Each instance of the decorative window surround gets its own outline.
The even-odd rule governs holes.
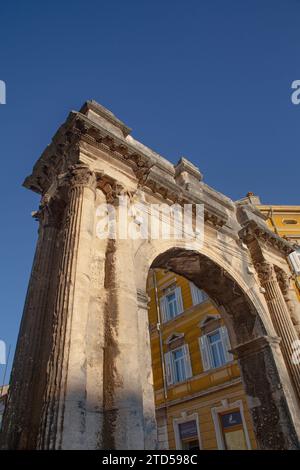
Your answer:
[[[173,421],[173,426],[175,438],[176,450],[182,450],[182,442],[180,437],[179,424],[185,423],[190,421],[194,421],[196,422],[197,430],[199,445],[200,451],[202,448],[201,435],[200,433],[199,418],[197,413],[189,414],[188,414],[184,411],[181,418],[174,418]]]
[[[207,333],[199,337],[199,347],[201,355],[203,368],[204,371],[211,370],[215,370],[226,365],[234,360],[233,355],[228,351],[231,349],[230,342],[226,326],[220,326],[220,327]],[[214,345],[211,343],[210,338],[214,334],[219,334],[220,339],[217,342],[221,344],[222,351],[220,351],[217,345],[217,355],[221,362],[220,364],[216,365],[216,358],[213,353],[213,349]]]
[[[165,323],[174,319],[178,316],[184,311],[181,291],[181,287],[176,287],[168,292],[160,298],[160,308],[162,319],[162,323]],[[173,296],[173,298],[170,297]]]
[[[183,345],[165,353],[164,357],[166,369],[166,377],[168,386],[183,383],[192,377],[192,370],[188,344]],[[175,357],[177,353],[182,353],[177,357]],[[184,376],[180,379],[179,374],[181,374]],[[177,369],[176,365],[179,364]]]
[[[211,411],[215,429],[218,448],[220,450],[224,450],[226,449],[223,437],[223,433],[221,427],[219,419],[219,414],[225,412],[229,412],[234,409],[239,409],[241,416],[246,443],[248,450],[251,450],[250,440],[245,419],[244,415],[244,411],[243,404],[242,400],[239,400],[233,403],[228,404],[228,400],[222,400],[222,406],[216,407],[211,408]]]
[[[163,290],[167,289],[174,284],[178,283],[177,282],[177,278],[173,276],[168,279],[164,279],[159,282],[158,283],[158,290],[161,291],[165,291]]]
[[[168,347],[170,349],[174,349],[175,347],[182,346],[184,343],[184,333],[176,333],[176,332],[169,335],[170,336],[166,339],[165,343]]]

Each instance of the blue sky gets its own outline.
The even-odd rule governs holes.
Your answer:
[[[234,199],[242,198],[249,190],[258,193],[264,203],[299,204],[299,136],[300,106],[293,105],[290,98],[292,81],[300,78],[300,0],[165,0],[55,1],[13,1],[0,3],[0,79],[7,83],[7,105],[0,105],[1,206],[2,220],[0,235],[0,287],[1,311],[0,338],[15,346],[37,236],[37,225],[29,214],[38,207],[38,196],[21,187],[22,182],[70,109],[78,109],[85,100],[93,98],[110,109],[133,129],[133,136],[174,162],[184,155],[200,167],[206,182]],[[0,381],[4,367],[0,365]]]

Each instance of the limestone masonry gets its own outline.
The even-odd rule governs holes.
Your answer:
[[[95,102],[90,100],[77,112],[71,112],[35,165],[24,186],[42,195],[40,206],[35,216],[39,224],[39,234],[18,341],[8,399],[2,426],[1,447],[12,449],[156,449],[157,437],[148,322],[147,278],[150,268],[167,269],[185,277],[207,293],[217,306],[228,329],[233,353],[237,355],[257,445],[260,449],[299,449],[300,428],[299,413],[300,383],[300,366],[292,361],[293,344],[299,337],[300,305],[293,288],[287,256],[295,250],[293,244],[274,233],[267,225],[264,216],[249,200],[235,202],[205,184],[201,172],[191,162],[184,158],[174,165],[133,138],[130,129],[110,112]],[[187,240],[146,240],[100,239],[95,235],[96,209],[101,203],[117,204],[119,194],[125,194],[138,198],[141,191],[148,203],[204,204],[204,242],[200,248],[196,242]]]

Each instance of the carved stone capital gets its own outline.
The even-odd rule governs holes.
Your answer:
[[[71,188],[78,186],[88,187],[93,190],[97,189],[96,188],[96,178],[95,174],[87,165],[83,164],[76,164],[69,167],[69,171],[65,176],[65,181],[69,186]]]
[[[240,344],[230,351],[232,353],[237,355],[239,359],[245,358],[249,356],[257,353],[268,347],[278,348],[279,345],[282,339],[277,336],[259,336],[247,342]]]
[[[273,265],[265,261],[261,262],[259,262],[255,264],[255,268],[258,274],[260,280],[262,284],[266,282],[275,280],[276,282],[276,276],[275,271]]]
[[[290,281],[290,277],[281,269],[276,269],[276,266],[275,268],[276,276],[281,290],[285,299],[287,300],[289,297]]]
[[[124,191],[124,187],[114,180],[105,175],[102,174],[97,176],[97,187],[104,193],[106,197],[107,203],[111,204],[115,204],[118,200],[118,196],[122,194]]]

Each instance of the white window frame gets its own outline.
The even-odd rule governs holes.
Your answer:
[[[164,356],[166,371],[166,378],[168,386],[175,385],[186,382],[188,380],[193,376],[189,350],[188,344],[184,344],[165,353]],[[178,349],[183,349],[183,358],[184,362],[185,378],[180,381],[175,381],[175,368],[173,355]]]
[[[288,255],[288,259],[292,269],[297,276],[300,275],[300,249],[298,249]]]
[[[199,417],[197,413],[192,413],[194,414],[186,415],[184,412],[184,416],[180,418],[174,418],[173,421],[173,427],[175,439],[176,450],[182,450],[182,442],[180,437],[179,424],[183,424],[183,423],[191,421],[196,421],[197,430],[199,446],[199,449],[202,450],[202,443],[200,431],[199,421]]]
[[[228,361],[227,360],[225,348],[223,339],[221,333],[220,329],[219,328],[215,330],[214,330],[206,335],[208,339],[208,346],[210,350],[210,354],[212,362],[212,368],[216,368],[224,366]],[[217,357],[217,358],[220,363],[215,365],[214,349],[214,347]],[[212,341],[212,337],[216,335],[218,335],[218,339]],[[219,347],[220,347],[222,351],[220,353]],[[221,353],[223,353],[223,358],[221,357]]]
[[[205,371],[213,369],[217,369],[225,366],[230,363],[234,361],[234,356],[227,351],[231,349],[230,341],[228,333],[226,326],[220,326],[220,327],[207,334],[201,335],[198,339],[199,343],[199,347],[202,361],[203,370]],[[211,345],[209,341],[209,336],[217,332],[219,331],[224,353],[225,359],[225,363],[219,366],[215,366],[214,363],[211,349]]]
[[[196,286],[195,284],[190,281],[190,287],[193,305],[194,306],[199,305],[204,302],[208,300],[209,297],[208,296],[205,291],[204,291]]]
[[[169,290],[171,291],[165,293],[160,299],[160,309],[162,321],[162,323],[165,323],[169,321],[174,320],[178,316],[183,313],[184,309],[183,308],[183,303],[181,289],[180,287],[176,287],[175,289]],[[175,295],[175,299],[177,306],[177,313],[174,317],[170,317],[170,313],[168,307],[167,296],[174,293]]]
[[[230,404],[227,403],[221,406],[211,408],[212,417],[213,419],[216,436],[217,444],[219,450],[225,450],[226,446],[224,441],[223,432],[218,414],[226,412],[230,413],[231,410],[235,409],[239,409],[241,416],[244,434],[247,447],[248,450],[251,450],[251,445],[248,431],[244,414],[244,409],[242,399]]]

